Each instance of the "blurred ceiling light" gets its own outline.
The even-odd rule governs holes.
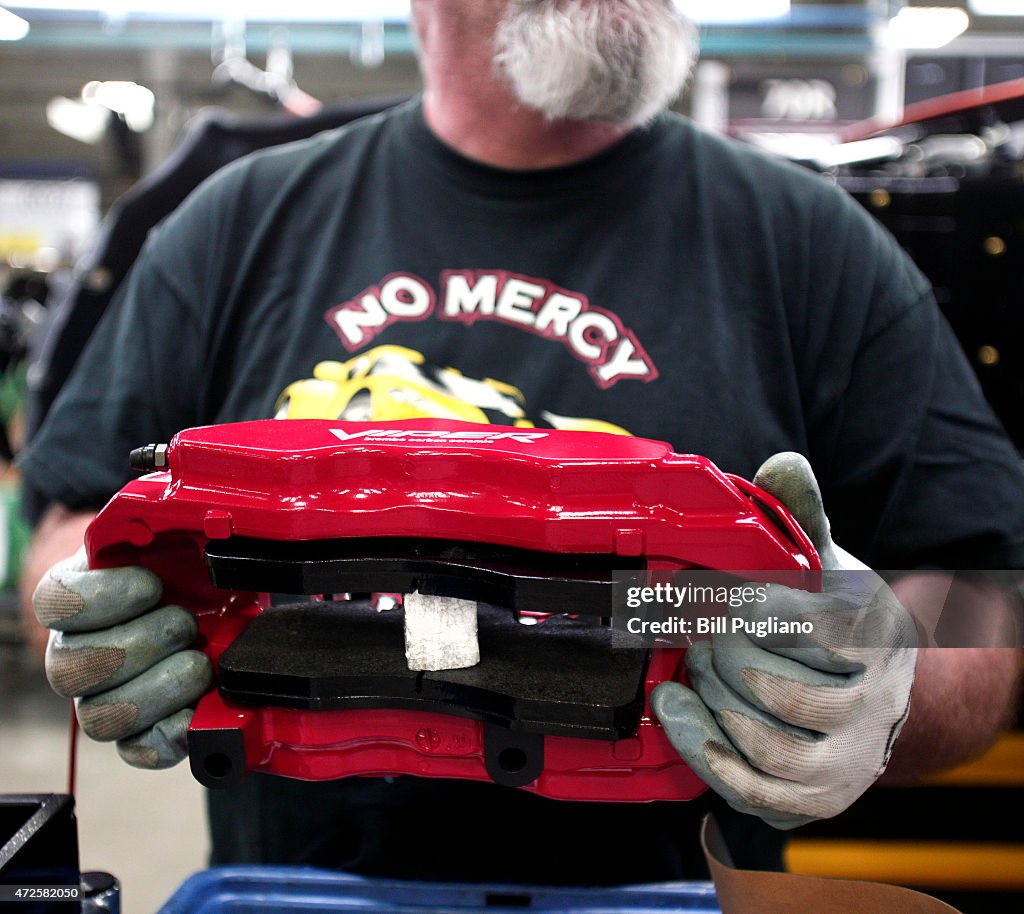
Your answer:
[[[30,27],[27,21],[0,6],[0,40],[15,41],[23,39],[28,33]]]
[[[62,97],[55,97],[46,105],[46,115],[48,124],[59,132],[85,143],[94,145],[100,142],[108,126],[111,111],[120,115],[131,131],[140,133],[149,129],[154,121],[155,98],[152,91],[133,82],[111,81],[106,82],[92,81],[83,86],[80,101]]]
[[[118,19],[135,16],[143,16],[181,20],[213,21],[228,18],[251,21],[284,22],[319,22],[404,21],[409,16],[410,0],[294,0],[290,3],[282,3],[278,0],[165,0],[149,2],[142,0],[28,0],[18,0],[10,5],[27,10],[59,10],[95,13]]]
[[[970,23],[969,17],[963,9],[948,7],[904,7],[889,21],[885,35],[887,44],[891,47],[905,49],[932,49],[945,46],[966,30]]]
[[[84,143],[91,145],[98,144],[103,137],[109,123],[109,111],[65,97],[60,96],[52,99],[47,103],[45,111],[48,124],[54,129],[63,134]]]
[[[968,0],[968,8],[977,15],[1004,16],[1024,16],[1024,0]]]
[[[815,164],[824,169],[864,162],[897,158],[906,150],[904,143],[893,137],[876,137],[865,140],[833,145],[817,153],[813,158]]]
[[[776,19],[789,15],[791,5],[790,0],[675,0],[676,6],[697,22],[710,24],[749,21],[748,22]]]
[[[97,13],[118,19],[143,15],[153,17],[206,21],[234,18],[250,21],[322,22],[405,21],[409,16],[410,0],[295,0],[284,5],[278,0],[163,0],[146,3],[139,0],[17,0],[12,6],[27,10],[60,10]],[[791,7],[791,0],[674,0],[677,6],[698,22],[709,23],[751,22],[775,19],[788,15]]]
[[[155,96],[151,90],[134,82],[120,81],[91,81],[82,88],[82,101],[87,104],[105,108],[123,116],[128,127],[135,132],[143,132],[152,126],[154,119]]]

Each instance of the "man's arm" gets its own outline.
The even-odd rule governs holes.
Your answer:
[[[902,783],[959,763],[983,752],[1011,721],[1020,694],[1022,655],[1019,649],[1004,647],[928,647],[919,649],[910,715],[896,743],[882,783]],[[891,584],[896,597],[921,621],[929,616],[928,603],[971,618],[974,635],[983,643],[1000,644],[1015,643],[1006,639],[1014,622],[1014,609],[1009,598],[993,585],[957,583],[954,594],[948,594],[948,579],[932,574],[911,574]]]
[[[53,505],[47,510],[36,529],[24,562],[19,582],[19,588],[23,625],[30,648],[40,659],[45,653],[49,632],[38,623],[32,607],[32,595],[39,582],[50,568],[58,562],[74,554],[83,544],[85,530],[95,515],[95,511],[72,511],[60,505]]]

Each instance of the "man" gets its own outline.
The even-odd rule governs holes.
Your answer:
[[[1024,474],[937,313],[927,285],[886,236],[851,202],[818,178],[705,135],[661,110],[680,89],[693,57],[692,31],[665,0],[415,0],[425,91],[422,100],[344,131],[249,159],[214,178],[155,233],[52,418],[23,462],[25,474],[59,504],[42,523],[27,580],[75,550],[91,512],[123,482],[126,450],[189,426],[273,415],[276,395],[318,362],[386,343],[404,345],[472,378],[492,377],[522,389],[528,402],[558,415],[591,416],[710,457],[726,470],[749,476],[774,452],[798,451],[811,458],[838,541],[872,567],[1019,567],[1024,556]],[[783,828],[843,810],[889,765],[890,776],[912,777],[975,753],[990,741],[1012,704],[1018,665],[1013,651],[911,649],[904,609],[880,583],[872,592],[895,622],[883,649],[868,656],[706,646],[690,652],[695,691],[664,686],[654,706],[684,757],[741,816],[714,799],[688,804],[557,804],[493,786],[397,779],[312,784],[252,776],[238,791],[210,795],[215,860],[308,861],[372,874],[584,883],[680,878],[696,873],[696,819],[708,805],[717,805],[749,865],[778,865],[779,842],[761,820]],[[159,583],[129,570],[109,576],[64,565],[47,574],[36,609],[50,627],[69,631],[50,646],[50,680],[76,696],[86,732],[118,742],[126,759],[155,768],[179,758],[190,705],[210,681],[183,611],[148,612],[159,603]],[[832,545],[813,479],[803,466],[785,458],[758,476],[796,511],[830,565],[847,561]],[[932,577],[908,575],[893,585],[903,605],[927,607]],[[528,847],[503,823],[515,820],[537,835]]]

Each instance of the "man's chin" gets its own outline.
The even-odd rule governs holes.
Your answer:
[[[552,3],[511,4],[495,35],[495,65],[516,98],[526,107],[539,112],[550,121],[571,121],[633,126],[649,121],[677,97],[687,79],[696,56],[696,34],[691,24],[663,0],[619,0],[615,3],[567,5]]]

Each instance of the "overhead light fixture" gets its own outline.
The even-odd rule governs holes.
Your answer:
[[[108,127],[110,112],[97,107],[59,95],[48,102],[45,109],[45,113],[48,124],[60,133],[86,144],[95,145],[101,141]]]
[[[968,7],[974,14],[985,16],[1024,16],[1024,0],[968,0]]]
[[[408,19],[410,0],[295,0],[284,5],[278,0],[165,0],[159,2],[134,2],[126,0],[18,0],[13,5],[26,10],[65,10],[94,13],[119,18],[138,16],[207,21],[228,17],[252,21],[390,22]],[[722,23],[755,22],[777,19],[790,14],[791,0],[675,0],[676,6],[699,23]]]
[[[903,49],[933,49],[943,47],[965,31],[970,23],[969,17],[963,9],[947,7],[904,7],[889,21],[885,35],[886,42],[891,47]]]
[[[690,18],[700,23],[709,24],[765,21],[782,18],[789,14],[791,6],[790,0],[675,0],[676,6]]]
[[[111,112],[121,116],[130,130],[137,133],[145,132],[153,125],[155,98],[151,90],[133,82],[119,81],[90,81],[83,87],[80,99],[70,99],[62,96],[51,99],[46,108],[47,121],[56,131],[88,144],[96,144],[101,141],[107,129]]]
[[[121,115],[130,129],[135,132],[144,132],[152,126],[154,121],[155,95],[150,89],[129,81],[90,81],[84,85],[80,96],[85,104],[107,109]]]
[[[296,0],[283,4],[278,0],[155,0],[149,3],[144,0],[18,0],[10,5],[27,10],[58,10],[90,13],[120,19],[136,17],[162,18],[183,21],[218,21],[226,18],[265,22],[332,22],[403,21],[409,17],[410,0]]]
[[[0,6],[0,40],[13,41],[21,40],[28,34],[30,27],[29,23],[24,19],[18,16],[6,9]]]
[[[813,158],[815,164],[824,169],[871,161],[877,161],[898,158],[905,150],[904,143],[893,137],[875,137],[864,140],[836,144],[818,152]]]

